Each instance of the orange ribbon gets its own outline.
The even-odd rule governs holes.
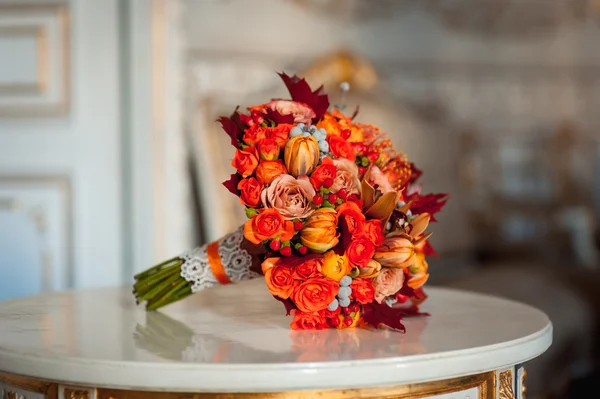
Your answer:
[[[213,242],[207,245],[207,253],[208,261],[214,276],[215,276],[217,281],[221,284],[227,284],[231,283],[231,281],[225,272],[220,256],[218,246],[218,242]]]

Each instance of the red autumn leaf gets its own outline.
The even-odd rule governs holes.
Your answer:
[[[398,291],[398,295],[399,294],[410,297],[410,298],[414,298],[420,301],[420,302],[424,301],[427,297],[425,293],[422,289],[422,288],[415,289],[411,288],[408,284],[406,284],[402,286],[402,288]]]
[[[413,184],[420,178],[423,173],[422,170],[418,169],[415,165],[414,163],[410,163],[411,169],[411,175],[408,181],[408,185]]]
[[[226,181],[222,183],[230,192],[239,197],[239,193],[237,188],[238,184],[241,179],[239,174],[235,173],[237,174],[231,174],[229,180]]]
[[[216,121],[220,122],[223,129],[231,139],[231,144],[236,147],[243,134],[244,126],[240,119],[240,115],[238,111],[239,106],[230,117],[221,117]]]
[[[424,302],[428,298],[424,291],[420,288],[416,289],[416,290],[405,284],[401,289],[396,295],[399,301],[399,307],[396,305],[398,309],[403,311],[405,316],[409,317],[412,316],[429,316],[429,313],[424,313],[419,311],[419,305]],[[404,303],[404,306],[401,304]]]
[[[265,110],[266,115],[263,117],[267,120],[272,121],[277,125],[282,124],[294,124],[294,115],[291,114],[287,115],[282,115],[276,110],[270,109],[272,108],[267,107]]]
[[[340,244],[344,251],[349,246],[351,241],[352,241],[352,235],[350,232],[349,228],[348,223],[345,216],[343,215],[339,218],[338,222],[338,226],[340,233]]]
[[[316,117],[312,119],[316,121],[320,120],[326,112],[329,107],[328,95],[322,93],[323,85],[313,92],[306,81],[306,80],[295,75],[291,77],[284,73],[279,73],[279,75],[288,89],[293,101],[300,102],[305,104],[312,108],[316,115]]]
[[[427,240],[423,248],[423,253],[426,257],[431,256],[439,257],[436,251],[432,245],[429,240]]]
[[[434,215],[440,211],[449,199],[449,195],[444,193],[436,194],[432,194],[422,195],[418,193],[414,193],[406,196],[406,202],[412,201],[411,210],[414,214],[429,213],[431,217],[431,222],[437,222]]]
[[[363,320],[367,323],[374,327],[379,328],[380,325],[385,325],[394,330],[405,333],[406,329],[401,321],[405,311],[402,309],[397,309],[389,307],[386,303],[380,304],[376,302],[363,305]]]
[[[276,299],[284,304],[286,312],[286,316],[288,316],[291,314],[292,310],[296,310],[297,308],[295,304],[289,299],[285,299],[285,300],[276,296],[272,296]]]

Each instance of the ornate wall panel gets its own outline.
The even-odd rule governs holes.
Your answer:
[[[70,94],[70,42],[69,13],[66,5],[0,5],[0,79],[0,117],[30,117],[63,115],[68,111]]]
[[[14,267],[11,277],[16,280],[5,279],[4,295],[8,295],[14,287],[20,284],[27,286],[20,278],[31,280],[39,279],[40,285],[37,290],[25,293],[32,294],[43,291],[63,289],[69,286],[72,275],[71,253],[72,249],[71,210],[72,204],[70,179],[65,176],[0,175],[0,215],[4,214],[5,221],[12,220],[12,223],[4,223],[3,227],[11,231],[3,231],[0,224],[0,233],[16,240],[11,251],[4,251],[0,263]],[[32,225],[36,235],[29,240],[20,240],[13,235],[20,231],[23,224]],[[19,265],[12,265],[20,260],[13,255],[29,251],[34,260],[30,263]],[[38,266],[41,270],[30,270]],[[15,291],[12,295],[21,293]]]

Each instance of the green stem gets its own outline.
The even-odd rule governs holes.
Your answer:
[[[142,301],[147,300],[151,300],[165,294],[162,292],[167,290],[182,277],[177,273],[167,277],[162,281],[154,286],[151,290],[139,298]]]
[[[134,284],[134,289],[139,290],[144,287],[151,286],[162,280],[166,277],[172,275],[173,272],[179,272],[182,261],[180,261],[172,265],[166,267],[153,274],[146,277],[138,282],[139,283]]]
[[[174,257],[148,269],[134,276],[134,280],[139,280],[151,274],[155,271],[160,269],[164,266],[169,264],[177,260],[181,259],[177,257]]]
[[[181,279],[174,287],[161,297],[149,302],[146,307],[147,311],[155,310],[159,308],[183,298],[178,295],[174,295],[184,287],[189,284],[185,279]]]

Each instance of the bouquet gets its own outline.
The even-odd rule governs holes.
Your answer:
[[[447,194],[422,194],[418,181],[422,172],[409,162],[404,154],[394,149],[391,140],[377,126],[355,122],[358,110],[351,116],[344,115],[342,107],[330,107],[328,96],[322,93],[322,87],[313,91],[303,78],[279,74],[290,92],[291,100],[276,99],[264,104],[249,107],[244,114],[238,109],[229,117],[221,117],[219,121],[236,150],[231,164],[236,171],[223,185],[239,199],[248,219],[239,229],[217,241],[187,252],[135,276],[134,294],[139,302],[146,301],[147,310],[154,310],[208,287],[262,277],[273,297],[284,304],[288,314],[294,316],[290,326],[293,330],[317,330],[326,328],[383,327],[404,331],[401,317],[420,314],[419,305],[427,298],[422,288],[429,276],[426,257],[435,254],[426,229],[447,201]]]

